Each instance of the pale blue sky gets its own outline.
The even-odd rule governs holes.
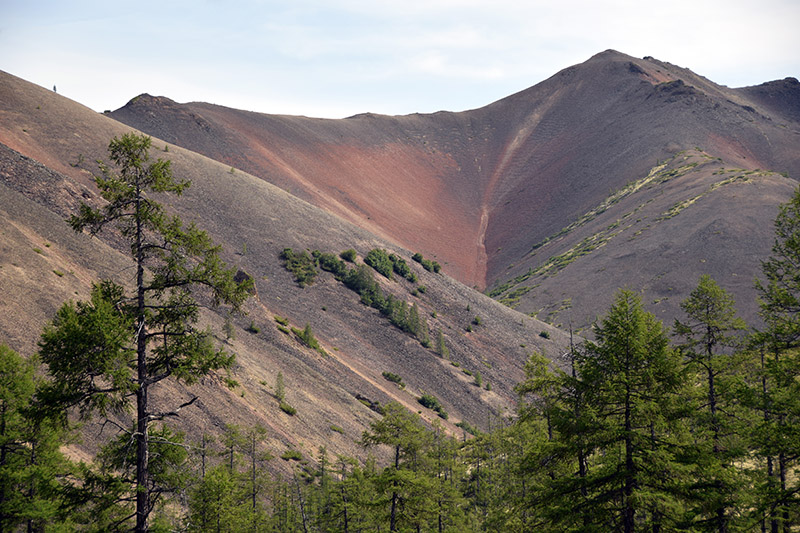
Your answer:
[[[800,0],[549,0],[246,0],[138,1],[0,0],[0,69],[58,92],[95,110],[116,109],[140,93],[167,96],[179,102],[202,101],[259,112],[338,118],[362,112],[401,114],[477,108],[535,84],[563,69],[610,48],[638,57],[649,55],[690,69],[718,83],[735,87],[800,75]]]

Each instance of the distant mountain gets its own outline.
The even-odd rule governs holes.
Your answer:
[[[110,116],[153,135],[252,174],[376,234],[437,259],[455,278],[489,293],[521,311],[563,326],[585,327],[610,304],[613,291],[622,284],[645,291],[645,302],[669,323],[702,272],[711,274],[736,295],[744,316],[754,321],[756,312],[751,282],[771,244],[771,225],[779,203],[788,198],[800,173],[800,83],[793,78],[742,89],[722,87],[688,70],[648,57],[641,60],[608,50],[533,87],[482,108],[465,112],[399,116],[364,114],[341,120],[259,114],[199,103],[178,104],[166,98],[141,95]]]
[[[181,413],[179,426],[196,439],[203,432],[216,433],[231,422],[248,428],[260,423],[268,429],[268,449],[278,457],[290,446],[311,460],[325,444],[329,453],[363,457],[366,451],[357,443],[381,404],[394,399],[430,421],[439,420],[450,433],[461,437],[460,422],[484,428],[511,412],[515,403],[514,385],[523,378],[523,366],[531,351],[541,351],[557,361],[569,339],[553,327],[520,314],[446,276],[448,266],[440,273],[430,272],[412,259],[413,252],[356,226],[247,173],[156,138],[150,155],[171,160],[175,176],[192,180],[192,185],[180,198],[163,198],[170,210],[208,230],[213,239],[221,245],[225,261],[253,277],[259,294],[246,305],[247,316],[233,318],[235,338],[224,338],[225,314],[204,309],[200,324],[209,327],[226,347],[239,355],[233,377],[239,384],[230,390],[221,377],[207,379],[191,388],[201,399]],[[35,353],[40,330],[64,301],[88,298],[91,283],[105,277],[130,285],[132,264],[123,245],[108,231],[96,238],[73,232],[65,220],[84,202],[99,204],[91,173],[97,173],[96,159],[109,160],[106,151],[110,138],[132,131],[129,127],[49,91],[5,73],[0,73],[0,295],[0,342],[27,356]],[[411,307],[415,304],[428,325],[433,343],[427,348],[368,305],[329,273],[321,270],[314,284],[300,288],[280,257],[283,248],[334,253],[355,248],[359,265],[372,248],[385,249],[403,258],[419,281],[375,276],[383,291]],[[327,356],[302,345],[291,332],[291,328],[302,330],[308,323]],[[293,417],[280,410],[274,392],[278,372],[283,374],[287,401],[298,411]],[[446,421],[416,401],[424,392],[435,396],[450,416]],[[188,398],[189,391],[175,385],[154,392],[154,402]],[[86,447],[75,453],[89,452],[101,431],[91,426],[85,430]],[[435,339],[440,330],[449,354],[447,358],[437,355]],[[406,385],[403,389],[383,376],[384,372],[399,376]],[[291,469],[282,460],[274,460],[273,469]],[[478,372],[483,386],[476,386]]]

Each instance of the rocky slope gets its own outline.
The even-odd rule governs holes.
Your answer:
[[[199,103],[178,104],[166,98],[142,95],[110,115],[118,120],[259,177],[379,235],[438,259],[461,282],[487,290],[527,313],[537,313],[563,325],[569,319],[584,327],[607,306],[620,281],[645,290],[645,300],[664,302],[662,316],[671,322],[680,298],[702,273],[711,273],[741,301],[748,320],[756,317],[751,281],[771,245],[768,230],[779,202],[786,199],[800,171],[800,84],[793,78],[739,90],[720,86],[684,68],[651,58],[638,59],[608,50],[529,89],[479,109],[456,113],[400,116],[358,115],[341,121],[259,114]],[[645,179],[664,162],[677,167],[685,153],[702,155],[717,163],[686,169],[679,180],[658,181],[636,195],[643,202],[665,194],[661,212],[646,215],[663,249],[710,252],[701,264],[638,248],[639,243],[610,246],[601,266],[596,253],[580,255],[550,281],[518,281],[613,222],[599,221],[583,233],[564,230],[602,208],[614,192]],[[709,176],[735,169],[759,175],[730,189],[716,187],[675,216],[653,223],[669,207],[695,198],[697,185],[712,187]],[[554,309],[569,306],[581,309],[580,317],[551,316]],[[531,253],[543,243],[557,238],[562,245]],[[725,228],[702,230],[699,220]],[[673,276],[662,289],[656,281]],[[620,276],[604,275],[608,271],[622,272]],[[609,256],[628,260],[610,261]]]
[[[311,459],[324,444],[330,454],[365,455],[358,443],[361,433],[378,415],[365,404],[397,400],[429,420],[440,420],[454,435],[461,435],[457,421],[481,428],[514,409],[513,386],[521,379],[523,365],[530,351],[539,350],[558,360],[567,338],[553,328],[510,309],[444,275],[429,272],[411,260],[412,252],[355,226],[245,172],[155,139],[152,155],[172,160],[174,175],[192,179],[192,186],[182,197],[163,199],[172,211],[206,229],[223,248],[224,260],[254,276],[259,296],[246,304],[247,316],[234,318],[235,338],[227,341],[222,333],[224,316],[208,309],[201,318],[239,358],[234,377],[240,384],[229,390],[217,376],[192,387],[201,400],[181,415],[181,426],[194,438],[202,432],[218,432],[226,423],[263,424],[268,430],[268,448],[277,456],[291,446]],[[26,355],[34,354],[39,331],[64,300],[87,298],[92,282],[107,277],[128,285],[131,281],[130,261],[123,245],[108,232],[96,238],[72,232],[65,220],[81,202],[98,202],[91,176],[111,137],[131,129],[53,93],[2,72],[0,76],[0,287],[0,341]],[[313,285],[300,289],[278,255],[284,247],[334,252],[354,247],[361,259],[371,248],[380,247],[403,256],[420,279],[418,283],[379,278],[384,291],[420,307],[433,333],[441,328],[451,355],[445,360],[391,324],[375,310],[360,303],[358,296],[324,271]],[[276,317],[301,330],[308,323],[328,355],[311,350],[280,330]],[[278,372],[284,375],[287,401],[298,410],[294,417],[281,411],[273,395]],[[423,392],[435,394],[449,414],[447,422],[416,402]],[[153,394],[168,406],[187,397],[190,391],[172,385]],[[399,375],[407,385],[404,390],[383,378],[383,371]],[[90,446],[98,433],[89,429],[86,440]],[[484,388],[474,385],[477,372],[481,372]],[[253,323],[259,333],[245,331]],[[281,460],[275,468],[289,468]],[[471,325],[477,315],[481,325]]]

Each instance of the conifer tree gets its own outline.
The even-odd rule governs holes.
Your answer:
[[[390,402],[384,406],[384,417],[370,424],[370,430],[363,432],[361,443],[365,446],[371,446],[379,444],[390,445],[393,449],[393,464],[386,468],[379,477],[379,491],[389,495],[389,531],[397,531],[402,527],[416,524],[424,513],[419,499],[431,490],[429,484],[416,470],[416,464],[425,446],[426,433],[418,417],[396,402]]]
[[[28,531],[42,531],[46,529],[61,527],[68,528],[62,520],[61,512],[66,503],[65,480],[72,478],[74,468],[59,451],[66,435],[57,424],[37,410],[35,394],[42,382],[35,377],[36,358],[25,359],[5,345],[0,344],[0,531],[16,531],[22,526]]]
[[[586,395],[586,443],[599,453],[594,457],[585,481],[591,503],[594,523],[603,527],[631,533],[642,523],[652,528],[665,528],[681,515],[681,504],[671,484],[682,478],[674,447],[676,401],[682,382],[680,362],[675,352],[670,348],[663,327],[653,315],[644,311],[639,298],[633,292],[622,290],[617,296],[608,314],[595,329],[596,342],[587,342],[585,352],[578,358],[578,374]]]
[[[756,448],[767,464],[767,483],[763,486],[761,506],[765,515],[769,517],[772,531],[789,531],[794,523],[800,520],[800,483],[798,478],[800,451],[800,357],[797,352],[800,346],[800,259],[800,187],[789,202],[781,206],[775,221],[775,239],[770,257],[761,264],[765,280],[756,280],[756,287],[759,293],[760,313],[766,325],[756,338],[763,350],[760,410],[764,413],[763,421],[754,435]]]
[[[693,443],[689,450],[697,469],[693,474],[694,480],[689,489],[693,502],[695,523],[699,526],[722,533],[729,530],[737,502],[737,493],[744,485],[744,481],[735,465],[745,454],[737,424],[742,418],[732,387],[737,371],[735,350],[741,339],[736,335],[745,329],[745,323],[736,316],[733,298],[710,277],[705,275],[700,278],[697,288],[680,305],[687,317],[683,321],[676,319],[674,331],[683,341],[679,347],[699,392],[698,409],[693,411]]]
[[[174,179],[169,161],[152,161],[149,155],[151,138],[130,133],[112,140],[109,145],[110,159],[117,170],[101,163],[102,174],[95,181],[106,204],[96,209],[84,204],[70,222],[76,231],[87,229],[94,235],[109,225],[116,226],[121,236],[129,245],[135,268],[134,294],[128,296],[123,288],[106,280],[95,287],[90,302],[68,303],[61,308],[52,324],[45,331],[40,342],[41,356],[55,379],[49,399],[68,405],[77,405],[86,413],[125,410],[130,399],[134,399],[136,428],[131,434],[136,443],[136,478],[129,491],[136,497],[135,531],[148,531],[148,516],[153,509],[151,476],[149,427],[152,422],[174,416],[195,401],[195,396],[167,411],[153,411],[149,395],[152,386],[168,378],[188,383],[216,369],[230,367],[234,357],[213,345],[210,333],[196,328],[200,307],[194,296],[199,291],[214,304],[226,303],[236,311],[247,297],[252,282],[237,283],[232,272],[219,259],[220,248],[212,243],[208,235],[193,224],[185,225],[178,217],[167,214],[163,206],[152,198],[153,193],[181,194],[189,185],[188,181]]]

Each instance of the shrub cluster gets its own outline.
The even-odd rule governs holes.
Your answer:
[[[391,294],[385,295],[375,279],[370,269],[364,265],[350,269],[342,281],[349,288],[360,295],[362,303],[378,310],[389,319],[392,324],[404,331],[413,335],[426,347],[430,345],[428,325],[425,316],[420,314],[416,303],[410,307],[405,301],[397,299]]]
[[[354,264],[357,256],[357,252],[354,249],[350,248],[350,249],[342,251],[340,254],[340,258],[346,261]]]
[[[333,273],[336,278],[339,279],[348,273],[346,264],[333,253],[325,252],[321,252],[315,249],[312,253],[317,265],[323,270]]]
[[[439,273],[442,268],[438,262],[426,259],[421,254],[417,252],[412,256],[412,260],[413,260],[421,264],[426,270],[430,272]]]
[[[424,393],[419,399],[418,397],[418,402],[425,407],[437,412],[438,416],[445,420],[448,420],[448,415],[436,397],[428,393]]]
[[[413,283],[418,281],[416,274],[412,272],[409,266],[405,260],[397,255],[388,253],[386,250],[376,248],[371,250],[364,259],[365,263],[389,279],[393,279],[393,274],[396,274],[404,278]]]
[[[394,265],[388,253],[384,250],[377,248],[370,250],[364,259],[364,263],[368,265],[388,279],[393,279],[392,274],[394,270]]]
[[[285,268],[294,274],[295,280],[300,287],[313,284],[317,274],[316,263],[315,259],[306,251],[297,254],[292,248],[286,248],[281,252],[280,256],[285,262]]]
[[[386,380],[397,384],[401,389],[405,389],[405,384],[400,376],[391,372],[385,371],[381,374]]]
[[[416,303],[410,307],[407,303],[383,292],[372,273],[373,269],[390,279],[394,272],[413,282],[418,279],[403,259],[382,249],[372,249],[364,259],[366,264],[348,268],[345,262],[332,253],[318,251],[297,253],[290,248],[286,248],[280,253],[287,269],[293,273],[298,284],[302,287],[312,284],[317,274],[317,267],[334,274],[335,278],[360,295],[362,303],[379,310],[394,325],[402,330],[415,336],[423,346],[430,347],[431,344],[426,316],[421,316]],[[299,330],[292,329],[301,341],[324,354],[313,337],[307,340]],[[351,249],[343,252],[339,255],[348,260],[355,259],[355,251]]]

